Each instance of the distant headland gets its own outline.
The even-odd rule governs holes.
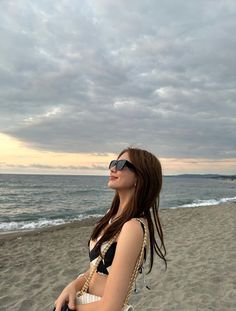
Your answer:
[[[236,175],[228,175],[212,174],[181,174],[177,175],[167,175],[164,177],[171,177],[188,178],[206,178],[221,179],[232,180],[236,180]]]

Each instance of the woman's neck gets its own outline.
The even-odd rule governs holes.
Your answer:
[[[133,192],[132,194],[129,190],[129,192],[118,192],[119,194],[119,201],[120,201],[118,210],[115,217],[119,217],[123,212],[126,207],[129,203],[130,202],[133,195]]]

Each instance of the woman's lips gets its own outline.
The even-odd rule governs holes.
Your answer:
[[[109,180],[114,180],[118,178],[114,176],[109,176]]]

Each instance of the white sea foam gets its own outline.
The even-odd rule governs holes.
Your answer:
[[[206,206],[217,205],[227,203],[231,203],[236,202],[236,197],[232,197],[228,198],[215,199],[201,200],[195,200],[191,203],[185,204],[179,206],[173,207],[170,208],[172,209],[180,208],[197,207]]]
[[[25,230],[32,230],[37,229],[50,227],[64,224],[69,223],[80,220],[87,219],[91,217],[99,217],[103,216],[99,214],[94,214],[92,215],[81,216],[71,219],[59,219],[53,220],[42,218],[44,219],[40,219],[37,221],[26,221],[12,222],[8,222],[0,223],[0,232],[18,231]]]

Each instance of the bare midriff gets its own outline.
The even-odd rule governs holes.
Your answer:
[[[109,276],[105,275],[102,275],[96,272],[95,272],[89,285],[88,293],[99,296],[103,296],[104,290],[106,285],[107,277]]]

